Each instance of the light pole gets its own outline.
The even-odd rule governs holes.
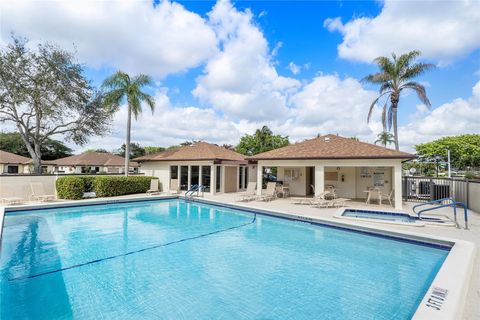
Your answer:
[[[447,153],[448,169],[448,178],[451,178],[451,156],[450,149],[447,149]]]
[[[436,155],[438,156],[435,156],[436,170],[436,176],[438,179],[439,167],[440,156]]]

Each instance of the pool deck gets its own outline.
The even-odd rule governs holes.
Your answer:
[[[463,317],[457,319],[465,319],[469,320],[480,319],[480,279],[480,214],[469,210],[469,230],[463,230],[463,211],[457,210],[458,219],[461,229],[449,226],[426,225],[421,227],[410,226],[406,225],[395,225],[382,223],[339,219],[335,217],[339,210],[338,208],[315,208],[308,205],[301,205],[293,204],[292,200],[288,198],[284,199],[280,198],[273,201],[265,202],[260,201],[242,202],[235,201],[239,194],[232,193],[227,194],[207,195],[202,199],[234,205],[238,205],[249,208],[270,211],[283,212],[287,212],[291,215],[336,223],[343,223],[354,224],[360,227],[371,228],[378,228],[399,233],[408,233],[420,235],[427,237],[448,238],[467,241],[475,244],[475,256],[472,274],[469,285],[468,292],[464,307]],[[392,207],[385,205],[380,206],[375,204],[371,205],[367,205],[362,202],[352,202],[347,205],[355,208],[383,210],[392,211]],[[144,194],[140,195],[135,195],[101,199],[76,201],[79,204],[88,202],[101,200],[132,199],[145,198]],[[442,208],[434,213],[449,216],[453,220],[452,208]],[[403,208],[403,212],[413,214],[412,208],[415,203],[404,203]],[[29,207],[40,203],[29,203],[24,206],[8,206],[11,207]],[[448,278],[456,277],[455,272]],[[0,221],[3,217],[0,214]]]

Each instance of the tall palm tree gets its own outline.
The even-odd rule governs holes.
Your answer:
[[[377,135],[378,138],[375,142],[375,144],[380,143],[386,148],[388,143],[389,144],[390,144],[394,142],[394,137],[390,132],[384,131]]]
[[[382,119],[384,127],[390,130],[393,124],[395,148],[399,151],[397,120],[397,113],[400,97],[403,90],[409,89],[415,91],[420,101],[430,108],[431,105],[426,93],[425,87],[419,83],[411,80],[430,69],[434,68],[434,65],[425,63],[414,63],[415,59],[420,56],[421,52],[415,50],[397,57],[394,53],[391,58],[385,57],[377,57],[374,61],[378,66],[381,71],[367,76],[362,80],[370,83],[380,85],[379,95],[373,102],[370,107],[367,119],[369,123],[374,107],[381,98],[385,98],[385,103],[383,108]]]
[[[132,112],[136,121],[139,114],[142,112],[141,103],[144,102],[149,106],[153,113],[155,105],[153,97],[148,94],[141,91],[143,87],[148,86],[153,84],[153,80],[147,75],[141,74],[132,78],[126,73],[118,70],[116,73],[104,80],[103,87],[108,90],[105,94],[105,100],[107,104],[115,105],[117,106],[126,100],[128,107],[127,129],[126,133],[125,154],[125,176],[128,176],[130,157],[130,146],[131,124],[131,118]]]

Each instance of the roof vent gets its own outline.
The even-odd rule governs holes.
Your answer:
[[[324,138],[325,142],[330,142],[330,137],[326,137]]]

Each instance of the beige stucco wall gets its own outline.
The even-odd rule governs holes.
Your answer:
[[[468,186],[468,192],[469,192],[468,196],[469,208],[474,211],[478,213],[480,213],[480,183],[476,183],[470,182]]]
[[[26,200],[31,200],[32,193],[31,190],[30,183],[34,182],[38,182],[43,183],[45,194],[55,194],[55,184],[56,176],[47,175],[43,176],[32,176],[10,175],[6,175],[4,176],[0,176],[0,198],[5,197],[20,197]]]

